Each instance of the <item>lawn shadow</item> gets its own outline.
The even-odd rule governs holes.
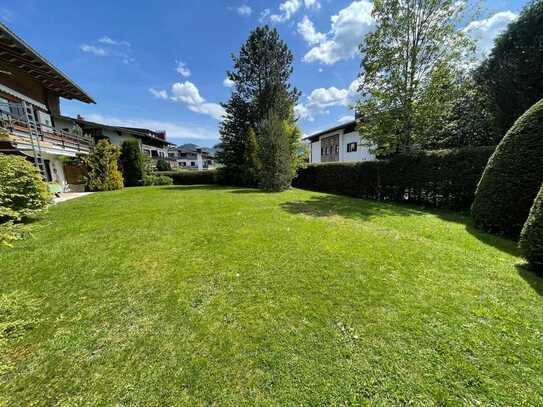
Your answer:
[[[243,188],[241,189],[233,189],[230,191],[229,192],[233,194],[250,194],[261,193],[264,191],[257,189]]]
[[[420,216],[424,212],[413,207],[389,203],[328,194],[313,196],[310,199],[301,201],[288,201],[279,205],[282,209],[292,214],[302,214],[315,217],[325,217],[340,216],[348,219],[361,220],[366,220],[372,217],[377,216],[389,215],[396,216]]]
[[[280,207],[291,214],[302,214],[315,217],[322,217],[341,216],[348,219],[365,220],[378,216],[399,216],[403,217],[420,216],[427,214],[432,214],[446,221],[464,225],[466,231],[483,243],[515,257],[519,255],[516,241],[481,231],[475,227],[469,213],[461,213],[438,209],[427,208],[406,203],[375,201],[338,195],[327,194],[312,196],[309,200],[284,202]]]
[[[464,225],[466,231],[483,243],[510,255],[518,257],[519,253],[517,242],[513,239],[502,236],[495,235],[484,231],[476,227],[472,218],[469,212],[458,213],[440,210],[432,210],[431,212],[436,214],[437,216],[446,221],[459,223]]]
[[[520,276],[541,296],[543,296],[543,274],[542,270],[536,270],[531,266],[527,264],[520,264],[515,266]]]

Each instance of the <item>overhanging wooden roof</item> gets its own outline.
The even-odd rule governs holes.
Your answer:
[[[0,21],[0,59],[13,66],[21,70],[42,83],[44,87],[56,93],[60,96],[67,99],[76,99],[88,103],[95,103],[95,101],[84,91],[61,71],[39,54]]]

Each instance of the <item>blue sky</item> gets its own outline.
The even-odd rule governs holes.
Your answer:
[[[352,1],[340,0],[270,0],[142,1],[136,2],[127,0],[79,2],[64,0],[21,0],[9,2],[2,0],[0,4],[0,19],[38,51],[71,77],[97,101],[97,105],[89,105],[76,101],[62,101],[62,113],[73,116],[80,114],[90,120],[167,130],[169,139],[176,143],[194,142],[203,146],[213,146],[218,140],[218,127],[221,110],[219,103],[227,100],[230,93],[225,72],[232,67],[230,53],[236,53],[252,29],[259,24],[266,23],[276,27],[295,55],[292,83],[303,92],[297,111],[300,116],[299,124],[304,134],[310,134],[352,117],[348,107],[355,96],[351,85],[359,70],[360,56],[356,51],[359,38],[372,28],[371,3],[367,0]],[[480,43],[481,54],[490,48],[494,37],[515,17],[527,1],[499,1],[487,1],[470,30]]]

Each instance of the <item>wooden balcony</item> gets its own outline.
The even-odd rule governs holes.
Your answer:
[[[92,150],[94,143],[92,137],[87,135],[80,135],[60,130],[40,123],[36,123],[38,138],[42,152],[47,153],[72,156],[79,154],[87,154]],[[17,114],[18,110],[12,108],[8,114],[3,108],[0,112],[0,132],[7,133],[9,140],[16,150],[32,150],[32,141],[30,135],[30,125],[26,119],[19,114]]]

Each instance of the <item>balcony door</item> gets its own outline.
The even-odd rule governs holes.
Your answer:
[[[335,162],[339,161],[339,135],[335,135],[327,137],[321,139],[321,162]]]

